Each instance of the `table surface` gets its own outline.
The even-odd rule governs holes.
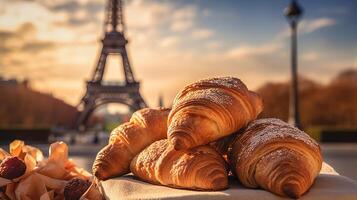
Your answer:
[[[131,200],[139,199],[143,200],[164,199],[177,199],[218,200],[231,200],[235,199],[244,200],[250,200],[261,199],[265,200],[280,199],[288,199],[273,194],[269,192],[259,189],[252,189],[246,188],[239,184],[234,177],[229,177],[229,189],[221,191],[208,192],[177,189],[162,186],[149,184],[136,179],[133,175],[129,174],[118,178],[112,179],[102,182],[101,183],[102,192],[105,194],[106,199],[116,199]],[[332,199],[337,200],[357,200],[357,182],[344,176],[329,174],[320,174],[316,179],[311,189],[299,199],[306,200],[328,200]]]

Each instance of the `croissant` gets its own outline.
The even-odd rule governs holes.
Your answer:
[[[322,159],[320,147],[315,141],[302,131],[278,119],[268,118],[270,119],[261,119],[251,122],[243,133],[237,136],[233,141],[228,152],[228,159],[233,172],[246,187],[255,188],[259,187],[279,195],[293,198],[297,198],[304,194],[312,185],[322,166]]]
[[[249,91],[242,81],[236,78],[230,77],[224,77],[222,78],[217,78],[205,79],[186,86],[176,97],[173,104],[173,108],[169,114],[168,123],[168,136],[169,142],[173,145],[176,150],[187,149],[200,145],[204,145],[230,134],[245,126],[248,123],[256,118],[263,108],[262,100],[256,93]]]
[[[102,149],[97,155],[92,167],[93,173],[99,180],[105,180],[112,177],[120,176],[129,172],[130,163],[133,158],[142,150],[153,142],[162,139],[166,138],[167,126],[167,119],[170,109],[161,108],[155,109],[145,108],[134,112],[129,122],[123,123],[112,131],[109,140],[109,144]]]
[[[228,177],[225,163],[222,157],[214,149],[207,145],[205,146],[201,146],[188,150],[184,150],[176,151],[168,142],[166,139],[155,142],[145,149],[134,158],[131,163],[130,168],[133,174],[141,179],[150,183],[163,185],[176,188],[184,188],[194,190],[221,190],[228,187]]]

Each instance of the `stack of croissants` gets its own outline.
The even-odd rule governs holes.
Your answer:
[[[261,188],[281,196],[297,198],[309,190],[320,170],[322,165],[322,157],[319,145],[304,132],[278,119],[271,118],[265,119],[257,119],[258,114],[263,110],[263,102],[259,95],[249,90],[240,79],[232,77],[220,77],[201,80],[188,85],[178,93],[173,103],[172,109],[159,108],[155,109],[147,108],[136,111],[128,122],[122,124],[112,131],[108,144],[99,152],[93,165],[93,174],[100,180],[105,180],[132,172],[138,178],[149,183],[184,189],[209,191],[222,190],[228,188],[228,176],[230,172],[239,180],[241,184],[249,188]]]

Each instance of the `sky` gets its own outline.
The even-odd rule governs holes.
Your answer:
[[[163,96],[164,104],[169,106],[177,92],[186,85],[199,79],[216,76],[234,76],[243,80],[252,91],[267,82],[288,81],[290,73],[290,48],[289,27],[283,11],[290,1],[286,0],[226,0],[222,1],[210,0],[126,0],[124,10],[127,28],[126,35],[129,41],[127,47],[135,78],[141,82],[141,94],[150,106],[157,106],[159,95]],[[30,79],[32,87],[43,92],[50,93],[73,105],[77,104],[85,91],[85,81],[89,80],[96,64],[101,46],[100,41],[103,35],[103,25],[105,0],[0,0],[0,75],[7,78]],[[304,7],[304,13],[299,24],[299,74],[325,84],[340,71],[347,68],[357,68],[357,11],[357,0],[302,0],[298,2]],[[105,80],[122,80],[123,74],[119,57],[109,57]]]

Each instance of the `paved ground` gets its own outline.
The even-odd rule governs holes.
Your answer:
[[[357,143],[351,144],[347,143],[341,143],[339,144],[321,144],[322,148],[323,154],[325,161],[334,167],[336,171],[342,175],[349,177],[357,181]],[[104,145],[75,145],[70,147],[70,155],[72,159],[74,159],[79,166],[83,167],[89,171],[91,170],[91,166],[96,154],[100,149]],[[48,150],[48,145],[34,145],[40,148],[46,155]],[[0,147],[7,150],[8,148],[0,145]]]
[[[351,144],[340,143],[338,144],[323,144],[322,147],[323,154],[325,162],[329,163],[330,165],[334,167],[336,171],[340,174],[351,178],[355,180],[357,180],[357,143]]]

